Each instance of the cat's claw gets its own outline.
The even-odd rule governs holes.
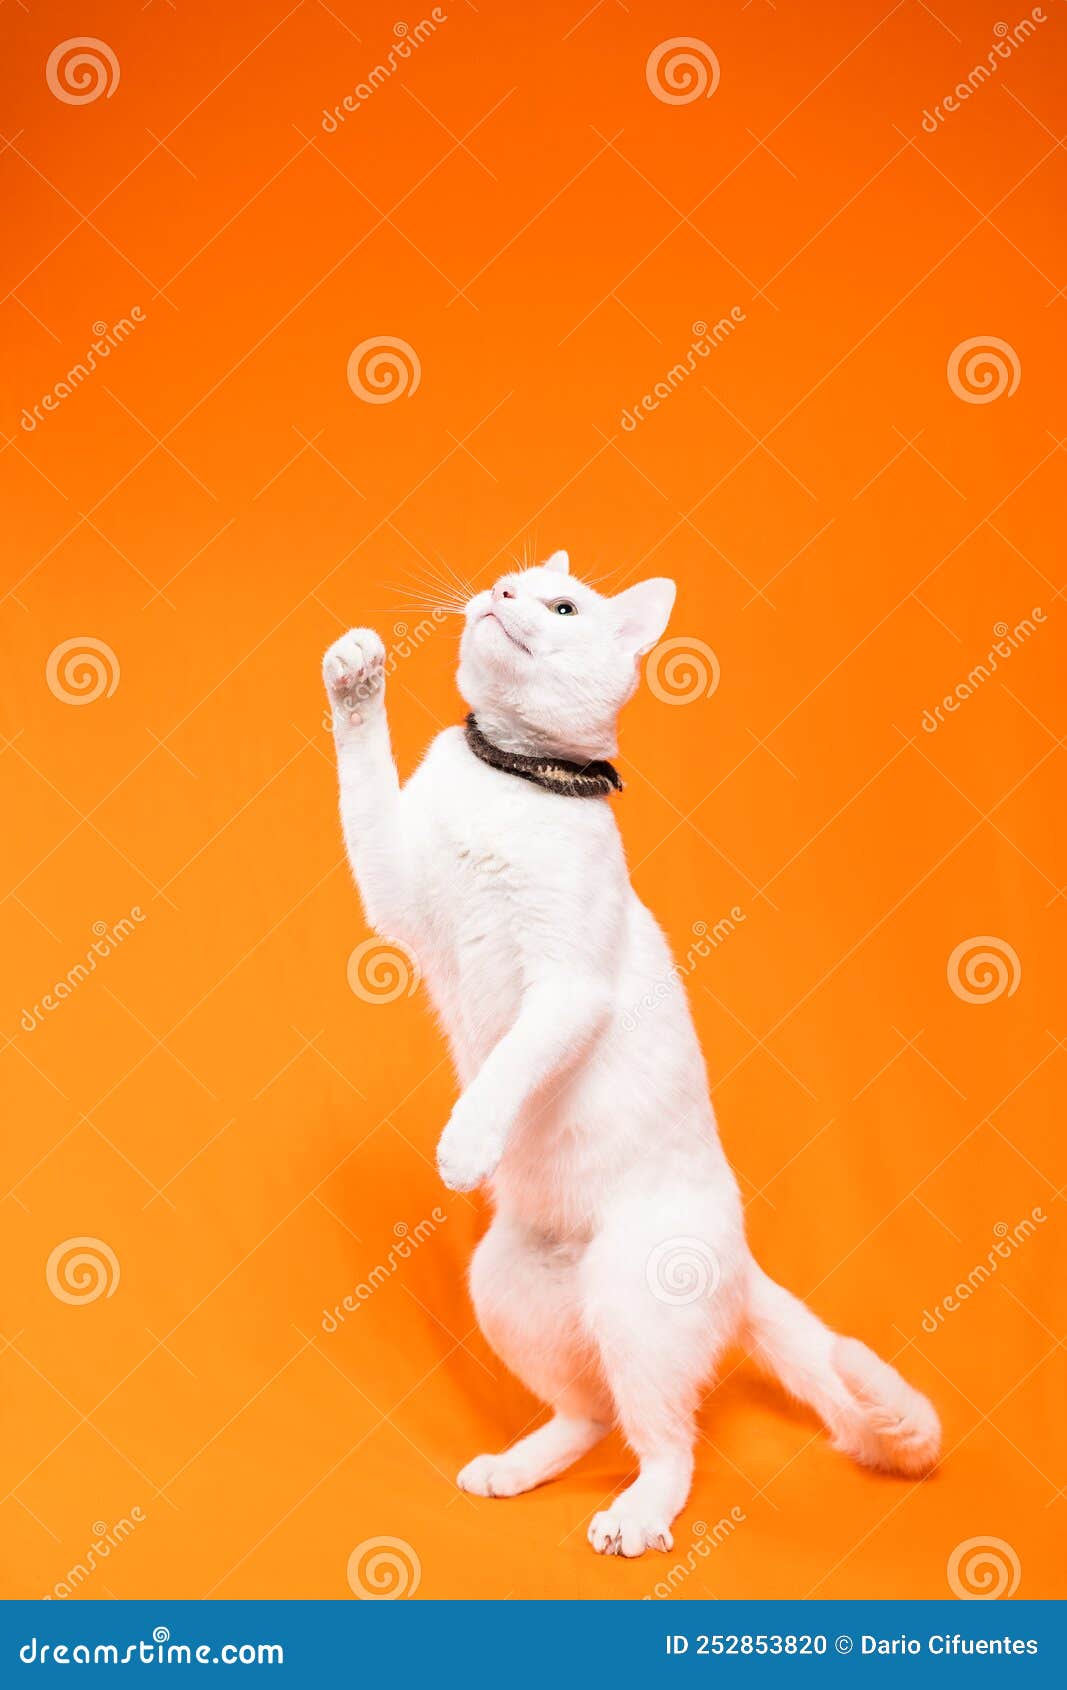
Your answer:
[[[640,1556],[649,1548],[668,1553],[674,1544],[667,1520],[646,1518],[642,1513],[623,1507],[616,1506],[594,1514],[587,1534],[591,1545],[598,1554],[619,1555],[629,1558]]]

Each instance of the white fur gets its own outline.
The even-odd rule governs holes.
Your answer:
[[[665,936],[630,886],[612,800],[559,795],[477,760],[458,726],[441,732],[403,790],[391,755],[384,708],[384,647],[371,630],[353,630],[329,648],[323,670],[334,713],[344,837],[370,924],[415,952],[448,1037],[462,1090],[437,1148],[441,1177],[459,1191],[490,1181],[496,1215],[471,1260],[470,1291],[485,1335],[512,1371],[554,1410],[551,1420],[501,1454],[478,1455],[458,1475],[461,1487],[484,1496],[511,1496],[555,1477],[617,1422],[639,1460],[639,1476],[589,1526],[594,1549],[628,1556],[671,1547],[671,1525],[690,1492],[696,1410],[728,1347],[741,1341],[826,1422],[837,1445],[863,1463],[917,1473],[936,1460],[940,1427],[930,1404],[861,1343],[836,1338],[811,1311],[762,1272],[747,1249],[739,1191],[718,1139],[700,1048],[680,984],[663,999],[654,985],[672,976]],[[468,604],[457,681],[484,734],[501,749],[587,760],[615,752],[617,715],[637,685],[640,656],[660,639],[673,605],[674,584],[654,579],[608,599],[570,576],[565,552],[543,566],[507,575]],[[554,610],[565,598],[578,614]]]

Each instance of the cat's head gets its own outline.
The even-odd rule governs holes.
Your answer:
[[[608,597],[570,575],[567,552],[556,552],[545,564],[503,575],[492,588],[478,594],[467,604],[458,673],[458,686],[486,735],[504,749],[534,753],[545,749],[580,760],[609,755],[616,749],[616,716],[638,686],[640,658],[662,638],[675,598],[675,583],[662,577],[642,582]]]

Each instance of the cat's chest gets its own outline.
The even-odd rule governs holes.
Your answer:
[[[439,815],[428,833],[425,863],[427,887],[438,913],[448,915],[448,925],[457,938],[473,941],[488,938],[499,929],[521,921],[526,904],[536,905],[539,877],[536,856],[527,842],[494,824],[491,817]]]
[[[559,797],[531,783],[490,768],[472,757],[462,740],[442,735],[404,794],[410,809],[406,831],[418,855],[424,911],[436,934],[465,951],[487,946],[496,957],[508,958],[532,936],[549,933],[555,923],[573,921],[572,901],[588,897],[590,888],[616,869],[613,825],[603,801]]]
[[[481,1060],[512,1021],[520,1000],[525,958],[535,946],[541,903],[537,875],[526,854],[484,816],[463,819],[442,813],[440,807],[428,821],[423,838],[423,960],[426,979],[449,1028],[462,1071]]]

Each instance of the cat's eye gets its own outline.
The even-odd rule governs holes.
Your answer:
[[[577,606],[571,601],[563,599],[554,602],[550,607],[557,615],[565,616],[578,615]]]

